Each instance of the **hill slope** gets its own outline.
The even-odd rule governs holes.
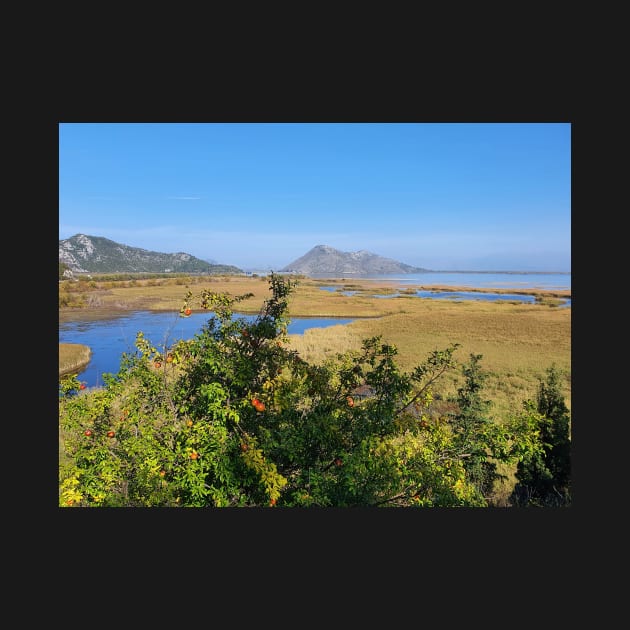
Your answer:
[[[116,273],[129,272],[164,273],[244,273],[239,268],[229,265],[212,264],[186,253],[161,253],[117,243],[105,238],[78,234],[70,238],[59,241],[59,262],[67,265],[74,273]]]
[[[291,271],[308,275],[331,274],[339,275],[360,274],[364,275],[371,274],[417,273],[429,270],[412,266],[363,250],[355,252],[344,252],[325,245],[317,245],[304,255],[287,265],[279,271],[287,272]]]

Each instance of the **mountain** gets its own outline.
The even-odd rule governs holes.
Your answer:
[[[355,252],[344,252],[325,245],[317,245],[301,257],[295,260],[279,271],[294,272],[309,275],[319,275],[323,274],[344,275],[357,274],[361,275],[378,274],[411,273],[418,273],[428,271],[422,268],[415,267],[363,250]]]
[[[78,234],[68,239],[59,240],[59,262],[65,264],[74,273],[121,273],[125,272],[166,273],[206,273],[210,274],[231,273],[243,273],[241,269],[230,265],[212,264],[186,253],[160,253],[117,243],[105,238]]]

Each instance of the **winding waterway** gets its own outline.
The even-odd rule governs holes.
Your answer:
[[[89,387],[97,387],[103,385],[103,373],[115,373],[119,372],[122,353],[132,354],[136,351],[135,344],[136,336],[139,331],[157,348],[170,346],[180,339],[191,339],[198,333],[211,316],[207,312],[195,313],[188,317],[181,317],[178,312],[162,312],[138,311],[118,316],[90,321],[73,321],[59,324],[59,343],[83,344],[91,348],[92,352],[89,364],[78,374],[78,378]],[[319,328],[350,323],[354,319],[346,318],[293,318],[288,327],[288,334],[301,334],[308,328]],[[256,315],[235,315],[250,322],[255,319]]]

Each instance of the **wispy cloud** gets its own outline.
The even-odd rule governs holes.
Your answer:
[[[166,199],[173,200],[199,200],[202,198],[198,196],[170,196]]]

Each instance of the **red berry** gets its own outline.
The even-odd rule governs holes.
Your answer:
[[[251,402],[251,403],[257,411],[261,412],[265,410],[265,406],[264,403],[257,398],[253,398]]]
[[[84,431],[84,435],[89,437],[90,436],[92,435],[92,431],[88,429]]]
[[[111,430],[107,432],[107,437],[112,438],[114,437],[115,433],[115,432]]]

